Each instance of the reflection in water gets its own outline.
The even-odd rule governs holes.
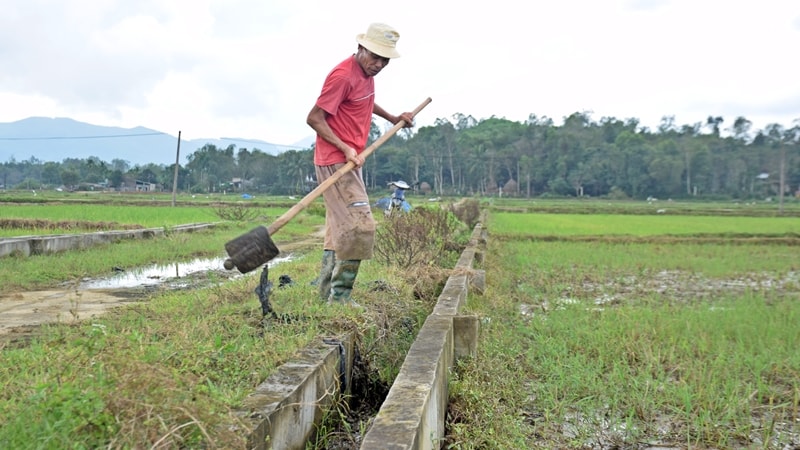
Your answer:
[[[189,275],[201,272],[223,270],[224,257],[219,258],[200,258],[185,262],[155,265],[122,271],[111,277],[86,281],[81,284],[79,290],[127,288],[158,285],[167,282],[173,282]],[[277,264],[291,260],[291,255],[275,258],[267,264],[271,268]],[[238,271],[234,271],[235,276],[242,276]]]

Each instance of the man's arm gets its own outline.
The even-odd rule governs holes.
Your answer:
[[[328,124],[326,120],[328,116],[327,112],[315,104],[307,116],[307,123],[321,138],[330,143],[344,153],[347,161],[352,162],[358,167],[364,164],[364,159],[358,155],[356,150],[344,143],[333,131]]]
[[[401,120],[405,121],[404,127],[408,128],[413,126],[413,115],[409,112],[405,112],[398,116],[390,114],[376,103],[375,103],[373,107],[373,114],[377,115],[392,123],[396,125]]]

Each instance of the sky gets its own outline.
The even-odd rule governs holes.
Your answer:
[[[530,0],[451,0],[390,2],[335,0],[5,0],[0,18],[0,122],[11,122],[30,117],[67,117],[92,124],[130,128],[142,126],[189,139],[234,137],[290,146],[314,135],[305,122],[329,70],[357,50],[356,36],[374,22],[388,23],[401,33],[397,48],[402,56],[393,60],[376,78],[376,102],[393,114],[410,111],[429,97],[433,100],[416,118],[417,128],[461,113],[482,120],[492,116],[522,122],[533,116],[550,118],[557,125],[576,111],[598,121],[605,117],[636,120],[655,131],[663,117],[673,116],[677,125],[704,123],[709,116],[723,117],[722,130],[731,126],[736,117],[744,116],[759,130],[774,122],[788,128],[800,117],[800,78],[796,69],[800,52],[800,3],[795,0]]]

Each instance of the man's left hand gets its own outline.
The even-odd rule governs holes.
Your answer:
[[[398,122],[402,120],[402,121],[406,122],[404,124],[404,128],[409,128],[414,126],[413,118],[414,118],[413,114],[409,112],[405,112],[398,116]]]

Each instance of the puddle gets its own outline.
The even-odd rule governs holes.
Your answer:
[[[90,280],[81,282],[79,286],[80,290],[101,289],[116,289],[158,285],[168,281],[185,277],[198,272],[202,272],[221,270],[223,266],[224,258],[216,258],[212,259],[198,259],[181,263],[163,264],[129,270],[117,269],[117,274],[112,277]]]
[[[187,277],[197,273],[208,272],[218,272],[226,278],[236,278],[242,276],[238,271],[225,271],[223,265],[225,258],[200,258],[185,262],[165,264],[158,264],[146,267],[128,270],[118,269],[117,274],[108,278],[88,280],[81,282],[78,289],[82,290],[115,289],[154,286],[166,284],[173,288],[188,287],[196,280]],[[268,263],[269,268],[292,259],[292,255],[275,258]],[[259,272],[255,269],[253,273]]]

